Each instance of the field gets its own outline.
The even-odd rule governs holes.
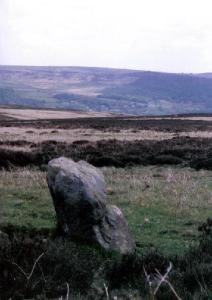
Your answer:
[[[40,299],[65,297],[68,288],[73,299],[107,299],[107,288],[112,299],[169,299],[178,299],[167,285],[162,286],[154,297],[144,271],[144,267],[151,276],[155,276],[155,268],[165,273],[168,263],[172,261],[173,267],[169,279],[180,299],[211,299],[211,251],[210,220],[205,223],[212,213],[212,115],[152,117],[140,117],[105,115],[98,117],[92,115],[70,118],[67,111],[67,118],[50,118],[55,111],[45,111],[45,118],[40,117],[39,112],[34,112],[32,119],[26,118],[23,111],[11,112],[2,108],[0,120],[0,162],[1,230],[9,235],[9,242],[0,244],[0,264],[3,271],[0,277],[0,293],[5,295],[3,299],[18,299],[40,297]],[[50,159],[64,155],[76,160],[83,159],[101,168],[105,176],[109,201],[121,208],[129,224],[130,230],[136,242],[136,253],[128,257],[122,257],[114,253],[103,253],[98,249],[93,249],[57,238],[55,214],[46,181],[46,165]],[[29,275],[35,260],[44,253],[30,280],[24,279],[24,271]]]
[[[198,232],[197,228],[210,216],[212,205],[212,184],[210,183],[212,175],[209,171],[194,171],[191,169],[182,169],[174,167],[135,167],[123,169],[112,168],[103,168],[108,187],[108,196],[110,202],[122,208],[127,218],[139,249],[147,249],[152,247],[170,254],[182,254],[192,243],[196,243]],[[13,171],[2,171],[0,181],[1,195],[4,200],[2,222],[16,226],[29,226],[29,228],[46,229],[54,229],[56,225],[53,205],[46,182],[45,173],[37,170],[31,170],[26,168]]]

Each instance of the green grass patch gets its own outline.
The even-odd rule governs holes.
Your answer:
[[[50,229],[55,227],[56,221],[55,217],[55,213],[50,194],[47,186],[44,173],[36,170],[20,169],[19,170],[8,172],[1,172],[0,184],[0,188],[2,200],[2,223],[6,224],[4,223],[20,226],[27,226],[31,228],[35,228],[39,229],[46,228]]]
[[[197,244],[198,227],[207,217],[211,216],[212,208],[212,190],[211,179],[212,173],[208,171],[195,171],[191,169],[180,168],[152,167],[135,167],[128,169],[121,169],[109,168],[104,170],[109,188],[110,197],[110,201],[121,207],[128,221],[132,233],[141,249],[146,250],[151,247],[156,248],[166,253],[181,254],[192,245]]]

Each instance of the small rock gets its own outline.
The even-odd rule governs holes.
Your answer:
[[[149,218],[144,218],[144,224],[146,224],[150,222]]]

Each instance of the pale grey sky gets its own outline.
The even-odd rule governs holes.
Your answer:
[[[212,72],[212,0],[206,0],[0,0],[0,64],[33,65],[93,66],[176,72]]]

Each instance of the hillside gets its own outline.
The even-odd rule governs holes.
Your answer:
[[[141,114],[145,115],[152,114],[201,113],[203,112],[207,113],[212,112],[212,78],[211,73],[203,74],[176,74],[126,70],[100,68],[72,67],[30,67],[8,66],[0,66],[0,105],[21,105],[29,107],[54,108],[70,109],[86,111],[98,111],[134,114]]]

